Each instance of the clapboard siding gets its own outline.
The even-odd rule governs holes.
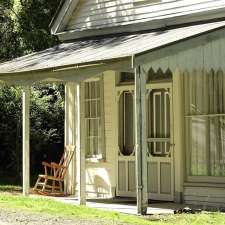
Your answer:
[[[184,199],[185,203],[190,204],[201,206],[210,207],[219,207],[217,208],[225,207],[225,190],[224,188],[210,187],[201,187],[195,186],[197,187],[192,186],[194,187],[185,187],[184,192]]]
[[[136,0],[125,0],[121,1],[117,0],[99,0],[101,1],[93,0],[82,0],[78,5],[71,17],[67,25],[66,30],[80,30],[91,29],[106,28],[115,26],[119,26],[144,22],[160,19],[168,18],[185,15],[217,9],[224,7],[224,0],[204,0],[188,1],[190,0],[164,1],[159,3],[155,3],[149,4],[150,1],[137,1],[137,3],[133,2]]]

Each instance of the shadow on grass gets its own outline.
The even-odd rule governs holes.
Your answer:
[[[11,177],[1,177],[0,182],[0,192],[15,193],[13,194],[20,193],[22,192],[21,182],[17,179],[19,178]]]
[[[22,191],[22,187],[21,186],[9,185],[0,185],[0,192],[16,193],[21,193]]]

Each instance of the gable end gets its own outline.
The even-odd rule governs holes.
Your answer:
[[[64,2],[63,4],[63,0],[62,0],[58,9],[55,16],[54,16],[53,20],[52,20],[50,25],[51,33],[55,35],[56,34],[61,32],[64,31],[65,27],[69,21],[71,16],[73,13],[76,7],[79,2],[79,0],[64,0]]]

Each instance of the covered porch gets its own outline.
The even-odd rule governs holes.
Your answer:
[[[83,99],[85,94],[83,90],[84,81],[94,79],[100,74],[106,77],[113,73],[120,72],[127,72],[134,73],[135,80],[134,85],[134,110],[135,150],[134,154],[135,160],[135,171],[137,207],[131,207],[131,211],[135,211],[139,214],[146,214],[148,209],[148,177],[155,174],[149,172],[148,159],[146,125],[146,82],[150,70],[156,71],[160,70],[164,72],[170,70],[172,74],[173,98],[172,106],[173,118],[177,118],[171,124],[174,129],[173,135],[169,141],[174,163],[170,168],[175,177],[171,182],[172,186],[171,192],[174,201],[181,202],[183,197],[185,178],[184,156],[183,109],[182,85],[184,73],[199,71],[203,69],[210,70],[211,68],[224,70],[225,63],[218,64],[218,58],[224,58],[224,51],[215,51],[217,44],[223,42],[225,21],[195,25],[136,34],[107,37],[62,44],[53,48],[16,59],[0,65],[0,79],[4,83],[23,86],[23,195],[29,195],[30,189],[30,87],[39,82],[65,82],[65,145],[76,145],[76,154],[70,165],[65,183],[65,192],[69,194],[76,194],[78,198],[77,202],[82,205],[86,205],[86,169],[89,161],[85,159],[85,135],[83,119],[84,103]],[[117,149],[114,155],[109,158],[95,159],[97,164],[108,163],[113,175],[114,188],[110,189],[112,196],[117,194],[115,189],[117,185],[118,167],[112,165],[118,163]],[[108,140],[115,138],[107,129],[110,138],[105,140],[107,149]],[[110,122],[112,111],[106,109],[108,118]],[[212,61],[212,50],[216,54]],[[99,169],[99,176],[105,176]],[[151,82],[148,87],[151,89]]]
[[[117,197],[119,198],[106,199],[102,198],[94,199],[96,198],[91,198],[87,199],[86,206],[91,208],[100,209],[106,211],[110,211],[127,214],[134,215],[138,214],[137,213],[137,208],[136,199],[134,198],[124,198],[126,197],[121,198]],[[186,204],[182,204],[171,202],[150,201],[152,202],[147,206],[147,211],[146,215],[152,216],[151,215],[155,216],[162,215],[162,216],[169,215],[173,215],[176,211],[181,210],[188,207],[189,208],[194,210],[198,208],[190,205],[190,206]],[[70,197],[46,197],[63,203],[74,205],[79,205],[79,200],[75,197]],[[33,196],[36,197],[38,196]]]

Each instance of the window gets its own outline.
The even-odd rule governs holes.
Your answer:
[[[125,84],[134,83],[134,73],[128,72],[121,72],[119,75],[119,83],[121,84]]]
[[[185,73],[184,76],[185,102],[185,110],[186,148],[189,167],[189,175],[194,176],[212,176],[216,177],[225,176],[225,74],[221,71],[217,71],[211,70],[209,73],[199,73],[195,72],[191,73]]]
[[[101,84],[100,80],[95,81],[85,82],[84,85],[84,99],[85,105],[84,103],[85,119],[85,141],[86,157],[88,158],[92,158],[94,157],[99,158],[103,158],[104,156],[104,145],[103,112],[102,108],[103,104],[103,95],[101,89]]]
[[[130,91],[125,91],[121,94],[119,102],[120,117],[119,124],[120,130],[119,134],[120,152],[124,155],[130,155],[133,153],[134,149],[134,111],[133,106],[134,108],[133,101],[133,95]]]

